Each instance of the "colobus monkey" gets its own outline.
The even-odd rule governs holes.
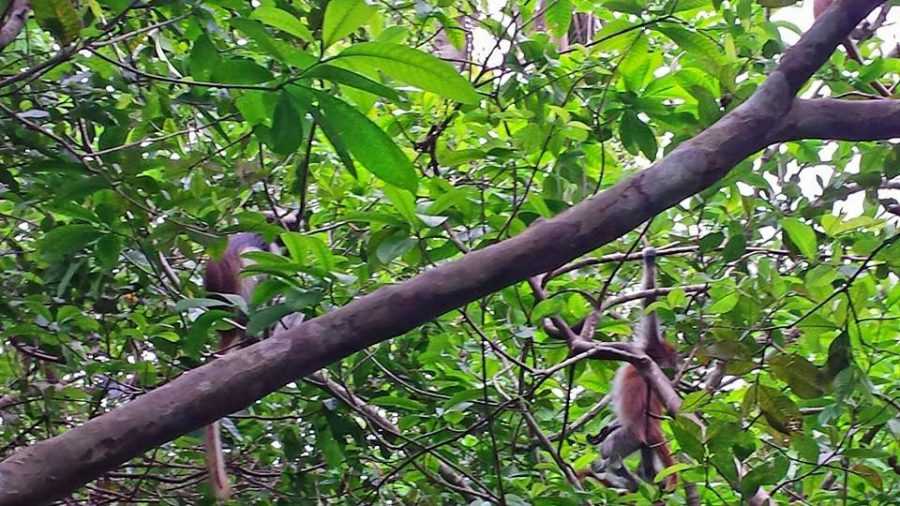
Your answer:
[[[240,256],[247,251],[267,251],[278,252],[277,246],[268,243],[260,236],[254,233],[239,233],[229,236],[225,253],[220,259],[208,261],[204,276],[204,286],[208,292],[239,295],[248,301],[258,281],[256,276],[240,276],[241,270],[250,262]],[[223,502],[231,496],[231,489],[225,468],[220,435],[220,425],[217,421],[205,427],[205,438],[206,460],[212,492],[218,501]],[[243,334],[240,329],[235,328],[220,332],[219,351],[227,352]],[[237,320],[244,321],[243,314]]]
[[[651,481],[660,470],[675,463],[661,428],[661,419],[664,413],[664,407],[651,388],[632,364],[623,364],[618,372],[613,387],[612,398],[616,421],[590,442],[601,445],[601,456],[586,470],[579,472],[580,477],[592,477],[609,486],[626,489],[633,492],[638,489],[638,479],[624,465],[623,460],[638,450],[642,455],[638,475],[646,481]],[[637,333],[636,340],[650,357],[663,369],[673,369],[678,366],[679,358],[674,347],[662,337],[656,313],[645,311],[656,297],[646,297],[642,303],[644,314]],[[656,250],[647,247],[643,252],[644,271],[642,289],[647,290],[656,288]],[[673,474],[665,478],[665,488],[671,490],[677,485],[677,476]]]

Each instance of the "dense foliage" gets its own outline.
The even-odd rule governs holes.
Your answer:
[[[520,233],[535,220],[550,218],[644,168],[739,105],[764,80],[799,27],[771,19],[771,8],[791,1],[711,0],[578,0],[498,2],[315,0],[208,1],[38,0],[22,34],[0,54],[0,334],[0,439],[4,455],[94,418],[214,358],[216,329],[229,327],[233,309],[205,296],[200,276],[203,259],[221,254],[227,232],[254,231],[285,241],[285,257],[256,252],[254,272],[269,274],[249,302],[248,332],[259,340],[277,319],[300,310],[308,319],[477,249]],[[889,504],[900,494],[898,443],[900,294],[895,206],[885,188],[898,187],[900,153],[891,142],[836,143],[810,140],[774,146],[737,166],[728,177],[570,267],[515,285],[333,366],[324,374],[291,385],[223,421],[228,460],[240,504],[544,504],[685,502],[685,488],[664,496],[653,484],[628,497],[590,481],[578,492],[560,466],[586,467],[598,454],[586,440],[613,419],[604,401],[618,363],[587,359],[556,368],[570,353],[545,320],[556,315],[573,325],[605,302],[595,339],[627,341],[641,310],[628,295],[639,287],[639,254],[644,243],[658,248],[663,294],[653,306],[687,362],[678,383],[686,412],[702,417],[706,431],[682,416],[664,424],[679,455],[681,479],[695,484],[703,504],[736,504],[764,485],[777,502]],[[194,432],[132,461],[76,494],[85,503],[212,504],[203,470],[200,434]],[[838,51],[803,94],[871,97],[871,80],[897,78],[898,60],[879,57],[877,36],[860,44],[869,64],[861,67]],[[300,211],[300,228],[288,232],[264,216],[287,211]],[[448,62],[434,56],[449,52],[463,55]],[[598,30],[578,32],[585,18]]]

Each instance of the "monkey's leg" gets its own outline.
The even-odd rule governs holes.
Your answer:
[[[616,488],[623,488],[633,492],[638,489],[638,479],[624,464],[624,460],[630,455],[642,448],[643,444],[636,438],[628,428],[620,425],[606,436],[601,446],[602,462],[595,461],[592,470],[597,474],[601,473],[608,482],[616,483]]]

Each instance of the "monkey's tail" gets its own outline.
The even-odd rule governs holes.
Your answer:
[[[675,460],[658,423],[648,431],[648,444],[641,447],[641,454],[640,467],[641,473],[647,481],[653,481],[658,470],[672,466],[676,464]],[[668,491],[672,491],[677,487],[678,479],[678,475],[673,473],[667,476],[664,480],[664,489]],[[656,466],[657,456],[662,465],[662,468]]]
[[[657,449],[658,454],[665,467],[669,467],[675,465],[676,463],[667,443],[663,440],[662,444]],[[668,476],[664,479],[665,488],[669,491],[674,491],[678,483],[678,475],[673,473]]]
[[[647,290],[656,288],[656,264],[657,250],[652,247],[646,247],[643,251],[643,276],[642,289]],[[653,302],[650,298],[644,298],[644,308]]]
[[[231,495],[231,489],[226,471],[221,442],[220,429],[220,423],[216,421],[205,427],[205,440],[206,462],[209,474],[210,485],[213,493],[218,502],[223,502],[229,499]]]

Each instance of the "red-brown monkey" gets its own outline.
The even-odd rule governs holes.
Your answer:
[[[609,486],[635,491],[638,487],[638,480],[624,464],[623,460],[638,450],[642,454],[638,474],[644,481],[652,481],[659,471],[675,463],[661,428],[661,421],[665,410],[657,396],[632,364],[624,364],[618,371],[613,387],[612,398],[616,421],[599,436],[602,456],[593,463],[590,468],[579,473],[583,477],[592,477]],[[642,305],[644,312],[636,338],[646,353],[663,369],[675,369],[679,362],[679,357],[674,347],[664,339],[661,333],[658,319],[655,313],[645,311],[654,299],[650,297],[644,299]],[[643,252],[644,260],[643,290],[656,288],[656,250],[647,247]],[[677,485],[677,476],[673,474],[665,478],[665,488],[671,490]]]
[[[240,276],[241,271],[246,265],[248,261],[240,256],[247,251],[259,251],[274,250],[275,246],[267,243],[259,235],[252,233],[239,233],[229,236],[225,254],[219,259],[210,260],[207,264],[204,276],[204,285],[207,291],[224,294],[239,295],[248,301],[258,281],[256,276]],[[219,421],[209,424],[205,429],[205,437],[206,459],[212,491],[217,500],[221,502],[227,500],[232,493],[226,471],[221,442]],[[226,353],[242,334],[240,329],[235,328],[220,332],[219,350]]]

